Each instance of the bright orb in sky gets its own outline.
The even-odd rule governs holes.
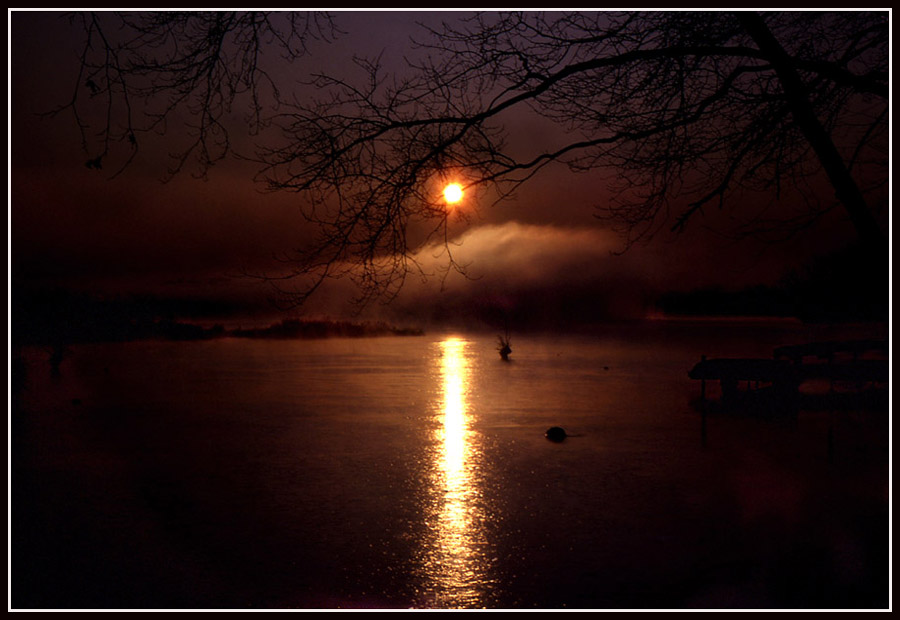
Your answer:
[[[462,199],[463,193],[462,187],[458,184],[452,183],[445,187],[443,192],[445,199],[447,203],[454,203],[458,202]]]

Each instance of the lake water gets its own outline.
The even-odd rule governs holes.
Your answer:
[[[787,417],[697,412],[699,385],[686,375],[701,356],[771,356],[775,346],[832,338],[885,336],[884,329],[811,327],[791,322],[736,321],[714,322],[659,321],[564,335],[513,335],[511,362],[503,363],[496,351],[496,334],[432,333],[419,337],[298,341],[223,339],[186,343],[148,342],[72,346],[57,375],[51,372],[45,350],[24,351],[24,386],[12,422],[12,608],[786,608],[888,607],[890,421],[887,411],[805,411]],[[547,440],[544,431],[562,425],[571,436],[558,444]]]

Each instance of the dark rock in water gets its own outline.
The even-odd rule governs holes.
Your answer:
[[[567,436],[566,432],[563,428],[559,427],[552,427],[547,430],[545,434],[548,439],[552,441],[559,442],[563,441]]]

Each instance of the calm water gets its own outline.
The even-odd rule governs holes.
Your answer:
[[[511,363],[497,356],[495,335],[455,333],[365,340],[156,342],[74,346],[55,376],[43,350],[26,350],[25,387],[12,426],[12,607],[17,608],[129,607],[150,608],[403,608],[887,607],[888,595],[889,418],[886,411],[805,411],[791,418],[699,413],[692,403],[700,390],[686,375],[702,353],[712,356],[771,356],[772,347],[820,338],[881,335],[862,328],[840,332],[790,323],[715,323],[659,322],[562,337],[513,335]],[[574,435],[559,443],[548,442],[543,431],[558,424]]]

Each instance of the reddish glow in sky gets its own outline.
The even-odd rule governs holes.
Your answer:
[[[71,116],[43,117],[38,114],[68,100],[77,72],[77,33],[56,13],[13,12],[11,18],[11,217],[12,275],[16,285],[74,287],[110,295],[152,295],[164,298],[221,300],[244,310],[266,307],[266,288],[239,276],[242,272],[272,268],[272,256],[300,247],[313,233],[297,212],[296,195],[262,193],[253,181],[254,166],[230,158],[212,169],[206,180],[196,180],[188,172],[161,184],[170,144],[162,136],[145,146],[129,168],[111,180],[113,169],[98,171],[87,168]],[[455,249],[483,280],[452,283],[453,306],[468,298],[514,297],[523,290],[552,290],[557,286],[584,291],[590,297],[615,298],[628,309],[656,291],[712,285],[735,286],[774,281],[803,262],[848,240],[847,227],[832,219],[787,244],[766,244],[751,239],[739,243],[709,230],[729,224],[729,215],[713,211],[682,236],[662,235],[650,245],[637,245],[621,256],[624,242],[594,217],[594,204],[610,199],[605,181],[615,170],[576,175],[561,166],[546,169],[512,199],[496,205],[478,203],[467,191],[465,198],[471,217],[452,228],[463,245]],[[312,55],[300,69],[346,70],[353,54],[372,55],[383,51],[386,67],[397,66],[419,19],[434,24],[459,17],[456,13],[338,13],[337,24],[347,33],[331,44],[313,44]],[[550,129],[531,118],[512,116],[507,121],[514,140],[525,146],[554,138]],[[422,304],[440,297],[439,286],[411,284],[404,298]],[[312,302],[324,311],[340,313],[344,284],[337,284],[333,294]],[[444,194],[449,204],[463,198]]]

